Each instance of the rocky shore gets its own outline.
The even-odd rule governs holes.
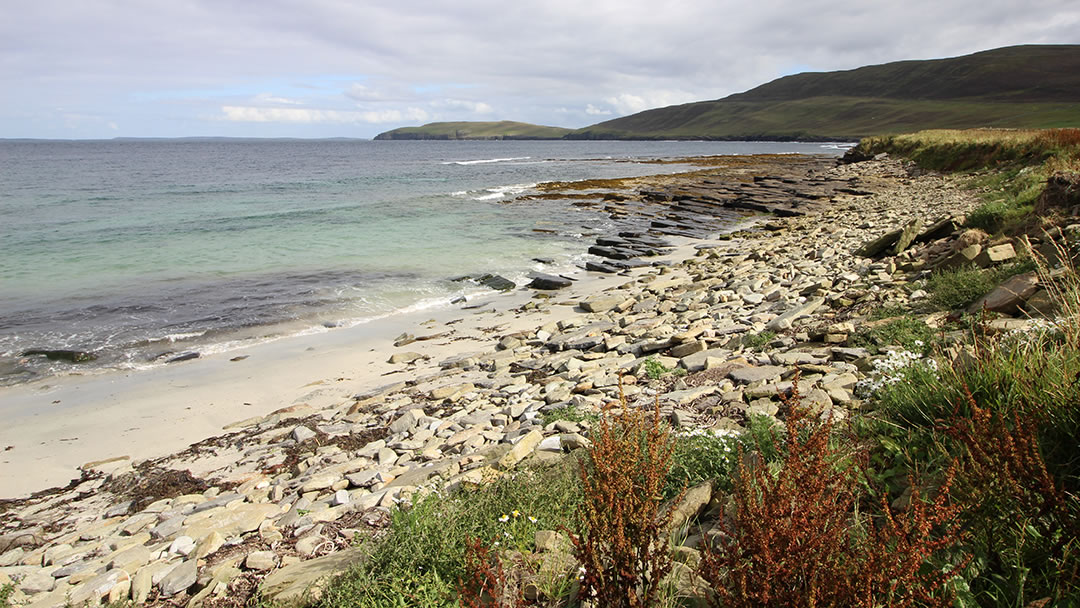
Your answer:
[[[212,605],[226,597],[247,597],[256,587],[267,600],[290,600],[318,590],[318,582],[360,556],[351,539],[385,529],[391,509],[424,493],[486,483],[532,459],[553,459],[589,444],[589,422],[543,421],[545,414],[565,408],[597,413],[624,394],[631,404],[651,405],[656,398],[674,427],[705,432],[737,432],[752,414],[774,415],[796,376],[804,404],[842,416],[855,415],[861,407],[854,388],[873,369],[871,352],[848,343],[872,309],[926,297],[910,283],[932,269],[964,259],[990,265],[1011,258],[1012,245],[960,241],[959,219],[978,202],[949,177],[924,174],[888,157],[847,165],[818,159],[771,161],[785,170],[718,181],[713,177],[671,180],[591,202],[612,214],[637,217],[641,228],[597,244],[596,271],[609,274],[594,293],[563,294],[570,281],[535,286],[537,296],[513,311],[517,330],[492,327],[487,339],[451,356],[432,356],[437,338],[453,327],[426,325],[400,337],[393,352],[381,353],[395,369],[392,382],[328,403],[303,403],[226,425],[224,433],[171,456],[138,462],[123,459],[85,465],[83,478],[63,488],[0,504],[0,584],[14,584],[13,602],[38,607],[120,600],[175,605]],[[754,228],[696,243],[657,267],[648,255],[671,253],[667,237],[698,238],[714,230],[708,218],[735,209],[772,212]],[[1038,290],[1030,278],[1031,289],[1012,289],[987,304],[1009,313]],[[655,379],[649,369],[684,370]]]

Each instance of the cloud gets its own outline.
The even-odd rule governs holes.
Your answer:
[[[275,108],[248,106],[221,106],[223,120],[235,122],[314,124],[318,123],[347,124],[358,123],[377,124],[396,123],[406,121],[426,121],[429,114],[420,108],[409,108],[404,111],[398,110],[368,111],[350,111],[298,108]]]
[[[77,136],[206,134],[230,125],[228,134],[261,135],[267,125],[291,125],[290,135],[321,134],[316,125],[355,124],[355,134],[375,135],[378,125],[440,119],[498,118],[575,127],[595,123],[597,118],[679,103],[724,97],[782,76],[796,66],[824,72],[898,60],[954,56],[1007,45],[1029,43],[1080,43],[1080,5],[1073,0],[1031,0],[1025,3],[975,0],[839,3],[828,0],[759,0],[750,4],[728,0],[682,0],[659,7],[653,0],[538,0],[383,3],[348,0],[271,1],[253,13],[245,2],[201,0],[167,3],[72,3],[66,0],[12,0],[18,7],[0,20],[0,132],[6,136],[39,136],[59,131],[68,123]],[[104,119],[73,121],[53,108],[63,104],[69,112]],[[122,125],[117,134],[107,127],[109,121]]]
[[[494,112],[494,108],[486,103],[469,100],[455,99],[451,99],[447,98],[434,101],[430,104],[434,107],[450,109],[452,110],[459,109],[475,114],[490,114]]]

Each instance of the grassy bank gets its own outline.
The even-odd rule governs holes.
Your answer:
[[[799,397],[797,381],[776,416],[748,416],[740,433],[685,432],[645,413],[610,412],[590,418],[570,406],[547,413],[545,425],[560,420],[589,423],[592,444],[554,462],[540,463],[489,484],[428,496],[395,511],[388,532],[366,541],[371,557],[335,582],[316,604],[324,606],[583,606],[592,597],[594,606],[1080,606],[1080,380],[1080,278],[1064,254],[1050,261],[1036,255],[987,269],[968,267],[914,276],[894,289],[926,292],[926,297],[856,318],[847,346],[867,348],[871,355],[861,359],[860,403],[843,420],[813,409]],[[987,201],[967,218],[968,228],[1015,236],[1026,231],[1051,243],[1042,230],[1076,220],[1067,193],[1046,195],[1055,178],[1075,171],[1080,153],[1080,131],[931,132],[863,141],[861,151],[905,156],[929,168],[966,170]],[[1054,318],[1015,326],[999,324],[993,315],[957,313],[1010,275],[1036,271],[1055,306]],[[706,524],[697,550],[679,546],[690,527],[669,524],[703,483],[713,492],[694,516]],[[640,374],[653,382],[676,381],[672,371],[655,359]],[[765,331],[746,338],[745,347],[762,350],[779,336]]]

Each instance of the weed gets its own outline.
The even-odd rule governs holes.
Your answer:
[[[554,422],[561,420],[573,422],[581,422],[586,421],[592,423],[599,421],[599,416],[593,412],[584,410],[573,404],[568,404],[541,413],[541,420],[545,426]]]
[[[1033,260],[1026,257],[1011,263],[988,269],[969,267],[935,272],[927,281],[926,288],[930,294],[929,302],[934,309],[951,311],[964,309],[1007,279],[1015,275],[1033,271],[1036,267]]]
[[[663,365],[661,362],[652,357],[650,357],[645,359],[642,365],[642,368],[645,374],[649,379],[654,380],[658,379],[664,375],[672,372],[672,370]]]
[[[905,315],[881,324],[868,324],[859,328],[849,341],[852,346],[868,347],[874,353],[879,352],[880,347],[893,345],[902,347],[907,350],[925,354],[929,353],[935,340],[935,333],[924,321],[909,315]]]
[[[470,538],[466,540],[465,563],[467,578],[458,582],[459,601],[463,608],[520,608],[525,605],[523,596],[517,584],[509,578],[501,557],[491,547],[498,547],[498,542],[485,543],[477,538]]]
[[[9,583],[8,584],[0,585],[0,607],[7,608],[10,604],[10,597],[14,592],[15,588],[13,584]]]
[[[614,420],[604,417],[594,429],[588,459],[580,464],[580,477],[584,495],[580,511],[582,534],[570,534],[575,556],[583,568],[582,597],[594,599],[598,606],[616,608],[643,608],[653,605],[660,595],[660,584],[672,567],[665,531],[671,517],[670,510],[661,510],[663,492],[675,447],[667,428],[661,423],[658,403],[652,415],[627,407],[624,399],[621,413]]]
[[[765,330],[755,334],[747,334],[742,341],[744,348],[755,350],[765,347],[774,340],[776,339],[777,335],[775,332],[769,330]]]
[[[668,499],[678,495],[685,488],[695,486],[705,481],[713,480],[718,489],[726,491],[731,489],[730,479],[737,460],[737,447],[740,441],[737,435],[718,435],[710,432],[680,436],[676,438],[671,468],[667,478],[663,496]]]
[[[859,509],[862,500],[856,458],[829,448],[833,421],[812,416],[800,407],[797,389],[788,404],[786,439],[779,468],[775,474],[758,459],[740,451],[740,461],[735,480],[735,516],[733,525],[720,522],[725,534],[716,548],[706,545],[699,572],[715,591],[714,605],[729,607],[754,606],[906,606],[917,600],[928,604],[947,605],[949,598],[932,595],[959,570],[958,564],[935,568],[944,553],[958,540],[957,508],[949,504],[950,475],[946,475],[933,502],[923,501],[916,488],[908,514],[894,516],[883,497],[879,506],[880,527],[873,525]]]
[[[1076,502],[1067,498],[1062,485],[1049,471],[1040,447],[1038,427],[1045,415],[1042,409],[1022,413],[1014,411],[1011,418],[978,406],[969,393],[967,399],[971,415],[955,417],[947,433],[966,448],[965,487],[972,510],[969,519],[991,570],[997,570],[996,577],[1021,604],[1046,596],[1059,600],[1068,594],[1080,592],[1080,511]]]

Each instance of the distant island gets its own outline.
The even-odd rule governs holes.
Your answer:
[[[841,140],[852,141],[868,136],[904,133],[927,129],[996,127],[1019,128],[1047,128],[1080,126],[1080,45],[1026,45],[1001,48],[948,59],[900,61],[850,70],[785,76],[750,90],[720,99],[654,109],[575,130],[510,122],[456,122],[401,128],[378,135],[375,139],[575,139],[632,140],[645,139],[815,141]]]
[[[573,130],[565,128],[544,126],[512,121],[500,121],[496,122],[436,122],[417,127],[403,127],[376,135],[375,140],[545,140],[562,139]]]

